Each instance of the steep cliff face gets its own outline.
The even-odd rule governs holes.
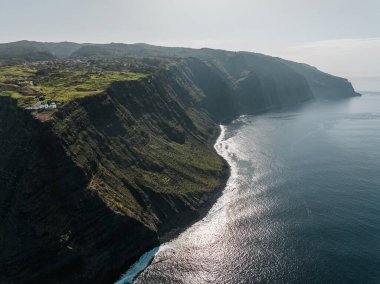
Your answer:
[[[1,190],[0,199],[1,208],[0,255],[0,283],[55,283],[61,281],[72,283],[81,279],[99,279],[100,284],[119,274],[121,265],[128,265],[126,254],[133,258],[158,241],[156,235],[149,228],[129,217],[116,214],[92,192],[87,190],[88,180],[85,173],[65,149],[64,141],[59,138],[50,125],[42,123],[34,119],[22,109],[17,108],[14,102],[7,98],[0,98],[1,114],[0,141],[1,156],[0,169]],[[102,267],[102,263],[108,263],[107,267]]]
[[[261,61],[250,61],[237,55],[216,61],[204,61],[194,58],[184,59],[148,78],[126,82],[114,82],[105,93],[73,101],[55,113],[52,119],[43,123],[24,110],[17,107],[14,101],[6,97],[0,97],[0,214],[0,283],[110,283],[145,250],[158,243],[160,238],[174,228],[188,224],[199,216],[200,209],[214,199],[228,176],[227,164],[213,151],[213,144],[218,134],[218,122],[244,114],[302,102],[313,97],[306,79],[282,63],[276,63],[261,70],[256,67]]]
[[[314,98],[306,79],[290,68],[283,64],[278,62],[267,62],[266,59],[258,59],[242,54],[236,53],[219,59],[216,61],[205,61],[194,58],[183,60],[179,72],[182,72],[192,82],[188,85],[197,87],[198,99],[198,105],[206,110],[215,121],[222,121],[243,114],[261,112],[273,108],[277,108],[300,103]]]
[[[13,100],[1,96],[1,129],[0,142],[2,157],[0,165],[1,181],[1,219],[3,225],[1,231],[0,282],[21,283],[63,282],[70,283],[80,281],[102,283],[107,283],[117,278],[130,263],[146,249],[157,244],[159,237],[179,225],[184,224],[196,218],[199,208],[211,197],[209,193],[221,186],[228,170],[223,160],[212,151],[212,142],[217,135],[218,129],[206,112],[192,108],[194,91],[188,89],[190,82],[178,77],[177,86],[172,86],[168,79],[176,74],[169,71],[158,77],[134,82],[121,82],[113,84],[105,93],[75,101],[67,105],[48,122],[42,123],[23,110],[18,108]],[[179,97],[181,92],[184,100]]]
[[[281,62],[276,60],[272,60],[266,56],[254,55],[247,53],[237,53],[220,62],[226,71],[235,78],[235,89],[239,104],[238,108],[239,112],[247,113],[260,111],[276,107],[281,107],[296,104],[313,98],[313,94],[305,78]]]
[[[211,191],[220,185],[220,180],[225,164],[212,150],[212,142],[217,135],[217,128],[206,112],[191,107],[194,93],[187,88],[190,82],[182,81],[173,86],[174,82],[169,82],[169,76],[179,76],[174,71],[151,78],[133,82],[121,82],[113,84],[106,93],[69,104],[65,109],[57,114],[53,123],[55,131],[67,146],[67,150],[76,162],[83,170],[89,181],[88,189],[98,195],[115,213],[130,216],[138,220],[154,231],[159,231],[165,220],[170,218],[173,213],[182,211],[186,208],[196,208],[202,203],[203,193]],[[180,93],[189,101],[189,106],[179,97]]]
[[[356,96],[360,96],[360,94],[356,92],[350,82],[346,79],[331,75],[320,71],[314,67],[304,64],[292,62],[290,61],[282,60],[282,62],[304,77],[307,81],[316,99],[323,99],[328,100],[335,99],[339,99]]]

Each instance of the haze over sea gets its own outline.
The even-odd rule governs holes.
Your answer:
[[[334,102],[314,102],[295,108],[253,116],[243,116],[223,128],[222,134],[216,144],[217,151],[226,158],[231,165],[232,173],[224,193],[205,218],[191,227],[176,239],[162,246],[155,256],[152,263],[139,276],[134,283],[253,283],[261,282],[272,283],[380,283],[380,94],[367,93],[360,97]]]

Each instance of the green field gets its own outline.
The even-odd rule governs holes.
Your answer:
[[[74,99],[92,95],[102,92],[113,82],[120,81],[137,80],[146,76],[146,74],[131,72],[127,70],[101,70],[88,67],[83,64],[76,66],[70,66],[62,65],[51,67],[47,67],[41,63],[33,65],[21,65],[0,67],[0,95],[10,96],[18,101],[19,106],[24,107],[31,106],[41,99],[45,101],[53,101],[57,103],[58,107]]]

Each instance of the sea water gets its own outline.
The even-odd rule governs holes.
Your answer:
[[[232,173],[224,192],[205,218],[189,228],[177,238],[166,244],[164,249],[153,254],[153,261],[137,278],[134,283],[296,283],[380,283],[380,94],[365,94],[361,97],[332,102],[314,102],[295,108],[253,116],[242,116],[223,128],[222,134],[215,146],[218,152],[230,163]]]

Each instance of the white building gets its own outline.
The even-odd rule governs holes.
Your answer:
[[[49,105],[47,104],[41,104],[39,108],[43,110],[45,110],[49,108]]]

